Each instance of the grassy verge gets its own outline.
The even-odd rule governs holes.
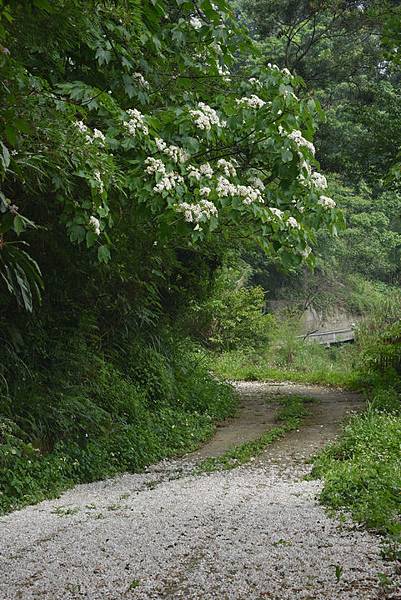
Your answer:
[[[289,432],[296,429],[301,425],[303,418],[309,414],[305,406],[306,403],[312,401],[309,397],[292,396],[284,396],[280,398],[281,408],[278,412],[276,418],[278,424],[255,440],[241,444],[230,449],[220,456],[206,459],[199,465],[199,472],[212,472],[218,470],[226,470],[234,468],[248,462],[256,456],[263,452],[266,447]]]
[[[395,389],[379,389],[374,392],[366,413],[354,416],[346,426],[340,439],[320,453],[315,460],[312,475],[323,479],[324,483],[321,500],[326,506],[338,511],[345,511],[351,514],[354,520],[389,536],[389,541],[399,548],[401,533],[400,511],[401,469],[400,459],[401,453],[401,420],[400,397]]]
[[[346,387],[350,389],[357,389],[361,386],[359,373],[348,367],[345,360],[338,361],[335,355],[346,355],[348,349],[339,349],[311,348],[306,345],[294,365],[276,365],[268,354],[261,352],[239,350],[213,354],[210,359],[211,369],[224,379],[233,380],[264,381],[289,381],[301,383]]]
[[[216,422],[232,414],[236,403],[232,388],[212,377],[188,342],[180,340],[160,350],[141,344],[125,348],[125,352],[108,358],[95,353],[81,341],[74,347],[70,339],[68,349],[61,338],[59,355],[54,354],[54,369],[36,370],[31,377],[20,378],[15,387],[0,394],[0,514],[59,495],[64,490],[78,483],[84,483],[106,478],[122,472],[138,472],[147,465],[167,457],[178,456],[194,449],[213,434]]]

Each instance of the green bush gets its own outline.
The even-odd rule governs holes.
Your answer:
[[[401,428],[401,414],[398,408],[398,414],[387,414],[382,411],[387,402],[378,411],[374,406],[374,402],[366,414],[354,416],[346,427],[339,441],[322,452],[315,461],[313,475],[324,479],[324,487],[320,499],[330,507],[351,512],[354,519],[383,532],[399,534],[401,530],[399,519],[400,513],[399,491],[401,487],[400,450]],[[376,405],[383,402],[383,394],[380,399],[376,399]]]

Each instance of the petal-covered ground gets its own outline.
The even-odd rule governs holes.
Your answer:
[[[346,413],[361,406],[360,398],[344,392],[299,386],[246,383],[239,385],[243,405],[237,419],[230,420],[201,452],[185,458],[156,465],[143,474],[130,475],[74,488],[57,500],[45,502],[8,515],[0,520],[0,599],[66,599],[84,598],[98,600],[125,598],[139,599],[298,600],[372,600],[380,598],[400,598],[399,591],[386,592],[381,585],[387,576],[394,581],[394,564],[381,560],[380,539],[355,526],[328,517],[316,499],[321,483],[303,479],[310,469],[307,458],[334,437]],[[260,419],[270,428],[274,411],[273,394],[291,392],[311,395],[317,399],[304,426],[269,448],[257,459],[237,469],[209,474],[194,474],[193,468],[200,457],[221,453],[236,437],[243,442],[260,434]],[[256,420],[251,416],[254,409],[259,412]]]

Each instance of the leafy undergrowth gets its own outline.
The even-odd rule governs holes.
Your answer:
[[[366,526],[387,534],[399,544],[401,534],[400,511],[401,469],[400,465],[401,447],[401,419],[400,396],[395,389],[382,389],[376,391],[365,413],[352,417],[339,440],[322,451],[315,460],[312,475],[323,479],[324,485],[320,500],[331,509],[349,512],[355,520]]]
[[[29,377],[20,379],[12,394],[0,396],[0,514],[55,496],[72,485],[102,479],[125,471],[137,472],[147,465],[166,457],[179,455],[194,449],[214,432],[214,423],[227,417],[234,409],[236,401],[231,387],[211,377],[188,341],[170,342],[158,350],[143,343],[125,347],[121,353],[109,359],[93,353],[81,337],[77,340],[68,339],[68,349],[61,337],[60,343],[46,371],[37,371]]]
[[[292,396],[284,396],[280,398],[281,407],[276,416],[276,420],[278,424],[255,440],[241,444],[230,449],[220,456],[206,459],[199,464],[199,472],[212,472],[218,470],[226,470],[235,468],[249,461],[264,451],[264,449],[276,440],[282,437],[287,433],[298,428],[301,425],[303,418],[309,414],[304,405],[313,399],[300,396],[290,395]]]
[[[210,363],[214,372],[221,377],[228,380],[267,381],[290,381],[300,383],[345,387],[351,389],[357,389],[361,387],[360,376],[358,372],[349,368],[345,361],[336,360],[335,354],[346,354],[347,349],[329,349],[321,348],[305,348],[295,364],[291,365],[287,364],[280,365],[274,364],[269,354],[261,352],[239,350],[213,354]]]

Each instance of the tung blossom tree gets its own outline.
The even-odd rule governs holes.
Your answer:
[[[117,10],[113,3],[70,3],[66,19],[62,0],[35,11],[32,18],[59,23],[68,39],[59,52],[64,53],[63,72],[45,66],[29,72],[26,57],[13,47],[13,32],[2,31],[4,47],[0,67],[10,86],[3,109],[14,116],[4,134],[2,147],[1,240],[3,247],[35,225],[41,213],[24,200],[27,180],[34,193],[45,190],[56,207],[53,218],[65,225],[70,240],[96,249],[100,262],[109,262],[118,239],[118,222],[129,223],[138,209],[156,230],[156,241],[195,248],[223,235],[234,244],[243,236],[253,238],[266,252],[279,258],[286,265],[313,262],[312,249],[317,229],[328,227],[333,233],[343,220],[332,199],[324,195],[328,182],[319,172],[312,140],[319,108],[311,98],[299,99],[296,94],[302,83],[287,70],[265,62],[235,20],[226,0],[188,2],[180,0],[122,4]],[[27,309],[33,305],[9,269],[19,269],[26,289],[38,289],[39,271],[23,250],[8,258],[9,263],[2,273],[9,289]],[[83,35],[77,42],[67,37],[69,22]],[[21,9],[15,7],[16,24]],[[20,101],[14,102],[17,88]]]

